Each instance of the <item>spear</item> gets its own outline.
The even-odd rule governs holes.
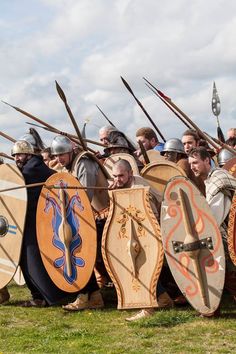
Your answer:
[[[142,154],[145,162],[145,164],[149,164],[150,162],[150,160],[144,147],[143,143],[139,140],[138,139],[138,143]]]
[[[71,110],[67,102],[66,96],[65,95],[62,89],[59,84],[55,80],[56,86],[56,87],[58,94],[64,103],[69,116],[71,120],[78,137],[81,145],[83,149],[83,150],[87,151],[88,150],[86,145],[85,142],[84,142],[78,126],[73,115]]]
[[[171,110],[183,123],[185,125],[190,129],[191,129],[191,126],[185,121],[184,120],[168,103],[168,102],[163,99],[152,87],[153,86],[147,79],[143,78],[144,80],[148,82],[148,83],[149,84],[145,83],[146,85],[158,98]]]
[[[214,144],[212,140],[208,138],[208,136],[204,134],[202,130],[183,112],[171,99],[153,85],[152,86],[161,97],[176,111],[189,123],[192,127],[193,128],[197,131],[199,135],[216,149],[218,149],[218,145]]]
[[[102,110],[97,104],[96,106],[101,113],[109,123],[110,125],[116,128],[116,127],[112,122],[105,114]]]
[[[8,159],[13,160],[14,160],[14,158],[6,154],[7,153],[0,152],[0,156],[1,156]]]
[[[78,137],[72,134],[61,131],[55,128],[52,129],[44,127],[43,126],[28,122],[25,123],[31,125],[38,127],[47,131],[53,132],[59,134],[64,135],[70,138],[70,140],[71,140],[78,144],[79,142]],[[106,147],[105,145],[99,142],[86,138],[84,141],[92,144],[104,147]],[[93,152],[95,150],[93,150],[89,148],[88,149]]]
[[[216,87],[215,82],[213,82],[213,86],[212,103],[212,111],[215,116],[216,116],[217,122],[217,132],[218,140],[222,141],[221,142],[225,143],[225,140],[224,135],[221,129],[219,122],[219,116],[221,109],[220,101]]]
[[[8,135],[4,133],[1,131],[0,132],[0,136],[1,136],[10,141],[14,143],[16,142],[16,140]]]
[[[123,83],[127,89],[131,94],[134,98],[140,107],[143,111],[144,113],[158,133],[164,142],[166,142],[166,141],[164,137],[152,119],[141,103],[137,98],[133,92],[131,88],[124,78],[122,76],[121,79]]]

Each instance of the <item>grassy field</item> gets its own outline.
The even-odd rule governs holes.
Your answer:
[[[10,284],[9,289],[11,296],[10,303],[1,306],[0,325],[0,353],[113,353],[191,353],[236,353],[236,307],[229,296],[223,296],[222,316],[218,319],[201,319],[189,306],[166,311],[156,311],[155,315],[147,319],[132,323],[125,322],[125,318],[135,311],[117,311],[113,291],[107,289],[103,292],[107,307],[103,310],[92,311],[88,310],[78,313],[67,313],[59,307],[45,308],[23,308],[17,305],[21,301],[30,298],[28,290],[24,287],[19,287],[14,284]]]

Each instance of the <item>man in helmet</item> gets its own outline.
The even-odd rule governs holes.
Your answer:
[[[162,152],[161,150],[161,155],[167,160],[173,162],[177,164],[177,166],[181,167],[186,174],[186,175],[199,189],[202,193],[204,196],[205,194],[205,186],[202,180],[196,177],[195,176],[190,167],[184,147],[184,146],[180,139],[174,138],[167,140],[164,146]]]
[[[57,288],[48,275],[43,265],[38,246],[36,234],[36,216],[37,204],[42,186],[37,186],[39,187],[27,188],[27,201],[28,199],[26,214],[22,248],[20,264],[26,283],[32,294],[32,300],[24,302],[21,306],[29,307],[36,306],[53,305],[59,302],[69,295]],[[13,145],[11,153],[15,160],[17,166],[20,170],[25,180],[26,185],[34,183],[44,182],[55,172],[45,165],[42,156],[36,154],[32,145],[27,140],[19,140]]]
[[[203,147],[199,147],[191,150],[189,157],[189,161],[191,168],[195,175],[203,180],[206,186],[206,199],[210,207],[220,229],[226,253],[226,272],[225,287],[235,298],[236,294],[236,269],[229,257],[227,243],[227,229],[228,217],[230,210],[233,195],[236,189],[236,179],[230,174],[227,171],[220,168],[212,168],[210,163],[211,157],[208,151]]]
[[[230,150],[225,149],[221,149],[221,150],[218,155],[217,158],[218,163],[219,167],[220,167],[224,166],[226,162],[227,162],[233,158],[235,158],[236,156],[236,155],[229,151]]]
[[[55,158],[58,163],[59,163],[75,176],[84,187],[89,186],[96,186],[100,171],[100,166],[92,157],[88,152],[83,154],[82,150],[79,154],[75,153],[73,144],[67,136],[58,135],[53,140],[51,146],[51,153]],[[80,292],[75,301],[67,305],[63,306],[64,309],[70,311],[77,311],[89,308],[100,308],[104,307],[103,299],[96,280],[94,271],[88,283],[82,291]],[[91,203],[95,195],[94,189],[90,189],[86,192]],[[97,220],[96,222],[98,232],[98,229],[101,237],[102,228],[103,228]]]

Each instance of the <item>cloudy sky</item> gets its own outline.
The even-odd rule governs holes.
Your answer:
[[[142,76],[146,77],[168,96],[203,129],[215,136],[216,130],[216,119],[211,110],[212,86],[215,80],[221,103],[220,121],[223,131],[236,126],[236,0],[174,0],[52,0],[1,0],[0,31],[0,99],[8,102],[23,109],[62,130],[74,132],[69,119],[55,88],[55,79],[59,82],[65,93],[69,104],[80,126],[88,119],[87,136],[96,139],[98,128],[107,124],[95,105],[99,105],[114,124],[133,139],[136,129],[150,124],[120,80],[120,75],[126,79],[166,138],[179,137],[186,128],[145,85]],[[0,109],[1,131],[17,139],[28,130],[29,126],[24,123],[30,120],[1,102]],[[11,143],[1,137],[1,151],[9,153]],[[38,130],[48,145],[54,135]]]

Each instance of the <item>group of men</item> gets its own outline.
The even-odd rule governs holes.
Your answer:
[[[52,140],[51,147],[43,150],[38,138],[34,136],[25,136],[14,144],[12,151],[12,155],[27,184],[38,182],[44,182],[57,171],[66,171],[73,174],[84,187],[97,186],[101,176],[106,179],[102,165],[102,161],[113,153],[124,153],[131,154],[138,163],[139,171],[143,166],[144,160],[142,156],[142,149],[135,149],[131,141],[122,133],[112,126],[107,126],[99,130],[99,138],[105,147],[103,153],[92,154],[86,151],[81,151],[67,136],[59,135]],[[201,141],[196,131],[190,129],[184,132],[181,139],[173,138],[164,143],[160,143],[153,129],[145,126],[136,132],[137,142],[141,143],[145,151],[157,150],[160,157],[175,164],[183,169],[186,175],[198,188],[205,197],[220,228],[224,242],[227,243],[227,221],[236,184],[236,179],[227,171],[215,166],[222,161],[212,160],[215,153],[205,143]],[[57,288],[48,275],[42,262],[36,236],[36,216],[37,202],[39,198],[41,187],[27,188],[28,203],[20,264],[26,283],[32,295],[32,299],[21,304],[26,307],[55,305],[64,302],[71,295]],[[95,265],[95,270],[84,289],[74,294],[74,301],[62,306],[67,311],[76,311],[91,308],[103,308],[104,304],[98,281],[99,260]],[[119,159],[113,166],[112,173],[113,180],[109,184],[109,189],[131,188],[136,185],[148,185],[147,181],[139,176],[134,176],[130,163],[123,159]],[[176,299],[171,297],[161,279],[158,281],[157,292],[158,308],[166,308],[173,307]],[[236,298],[236,285],[235,281],[236,273],[233,265],[228,256],[227,261],[227,271],[225,287]],[[106,195],[103,199],[103,204],[95,211],[98,240],[101,240],[105,218],[99,217],[102,211],[109,208],[109,200]],[[151,190],[156,202],[157,218],[159,223],[159,215],[162,197],[159,191]],[[135,320],[151,315],[153,310],[142,309],[137,315],[131,316],[128,320]],[[87,194],[92,206],[96,204],[96,191],[92,189],[87,189]],[[0,290],[0,302],[10,299],[6,288]],[[227,155],[227,150],[223,156],[224,163],[229,159],[234,157],[233,153]],[[100,272],[100,276],[108,276],[104,267]],[[98,248],[98,259],[102,257]]]

